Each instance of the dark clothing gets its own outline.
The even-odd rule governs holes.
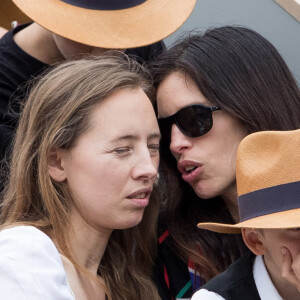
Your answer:
[[[206,284],[201,287],[208,290],[218,294],[227,300],[259,300],[261,299],[258,293],[254,279],[253,274],[253,265],[255,257],[253,253],[249,252],[242,257],[231,265],[227,270],[213,278]]]
[[[128,49],[124,52],[129,56],[136,59],[139,63],[150,62],[155,60],[159,54],[163,53],[162,52],[165,48],[165,44],[162,42],[157,42],[157,43],[147,46],[137,48],[129,49]]]
[[[158,219],[158,251],[154,271],[154,279],[160,295],[163,300],[188,299],[192,297],[193,293],[205,284],[205,280],[202,276],[200,267],[196,267],[194,262],[189,259],[181,259],[177,245],[172,235],[169,230],[174,220],[168,223],[168,218],[164,209],[162,209]],[[221,260],[222,265],[216,266],[222,271],[228,268],[232,261],[239,259],[245,253],[249,251],[245,245],[240,234],[236,235],[221,235],[217,233],[209,232],[202,232],[196,228],[197,219],[205,222],[211,218],[215,218],[214,220],[221,221],[221,216],[218,220],[210,211],[217,205],[222,208],[223,202],[215,198],[209,201],[202,201],[192,190],[191,194],[186,193],[187,200],[182,200],[183,206],[176,218],[182,225],[180,229],[174,226],[175,230],[181,230],[183,234],[193,234],[193,239],[206,240],[207,249],[201,249],[200,243],[197,245],[199,253],[204,253],[210,251],[210,247],[214,247],[211,251],[211,259],[215,258]],[[229,221],[228,216],[229,212],[222,212],[224,220]],[[224,251],[227,247],[231,247],[231,251]],[[193,213],[190,212],[190,208],[194,209]],[[188,206],[187,211],[183,210]],[[206,243],[203,243],[204,248]],[[195,216],[199,213],[199,216]]]
[[[171,244],[167,241],[172,238],[169,236],[169,232],[166,230],[159,238],[158,254],[154,271],[154,280],[156,285],[158,289],[159,294],[162,300],[174,300],[178,298],[191,298],[194,291],[193,290],[192,282],[190,277],[187,263],[183,262],[174,252],[171,247]]]
[[[184,298],[190,298],[193,294],[205,281],[195,274],[193,267],[191,262],[185,262],[177,256],[174,250],[174,243],[168,230],[161,218],[160,217],[158,228],[158,251],[154,271],[154,280],[160,296],[162,300],[172,300]]]
[[[22,93],[17,89],[47,67],[47,65],[34,58],[23,51],[13,40],[13,34],[14,34],[28,25],[22,25],[4,35],[0,40],[0,150],[1,160],[4,156],[5,152],[9,145],[13,135],[17,120],[9,113],[9,106],[14,106],[15,103],[11,103],[12,100],[22,96]],[[16,111],[18,112],[18,107],[15,107]]]
[[[46,69],[48,65],[43,63],[26,53],[14,42],[13,37],[14,34],[28,26],[30,24],[24,24],[5,34],[0,41],[0,155],[0,159],[2,159],[11,141],[17,122],[17,114],[14,114],[9,113],[9,109],[12,105],[12,111],[16,111],[18,113],[20,109],[19,107],[21,99],[24,97],[26,89],[22,89],[28,81],[32,79]],[[129,56],[133,56],[140,62],[153,60],[165,47],[163,42],[158,42],[148,46],[127,50],[126,52]]]

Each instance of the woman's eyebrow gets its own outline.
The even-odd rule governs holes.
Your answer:
[[[130,140],[137,140],[140,138],[136,135],[122,135],[124,136],[119,136],[113,139],[111,142],[115,143],[116,142]],[[161,134],[159,132],[155,132],[153,133],[152,133],[148,135],[148,139],[158,138],[159,139],[161,138]]]
[[[156,138],[160,139],[161,138],[161,134],[158,132],[156,132],[151,134],[147,137],[151,139]]]
[[[112,142],[116,142],[128,140],[137,140],[138,138],[137,136],[133,135],[122,135],[124,136],[119,136],[113,139]]]

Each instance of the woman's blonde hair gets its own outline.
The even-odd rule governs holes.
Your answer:
[[[2,228],[8,226],[18,224],[26,224],[34,226],[43,231],[55,240],[61,252],[72,261],[76,268],[80,271],[84,270],[74,259],[69,244],[69,236],[67,231],[69,206],[72,202],[72,197],[66,182],[60,183],[52,180],[48,172],[48,159],[50,151],[53,147],[67,149],[71,147],[78,136],[87,130],[89,126],[89,115],[95,107],[111,94],[117,90],[125,88],[142,88],[148,96],[152,97],[152,86],[147,73],[139,64],[124,55],[108,55],[101,58],[88,58],[75,61],[66,62],[53,68],[41,77],[31,90],[25,104],[15,137],[10,169],[10,173],[1,207],[0,223]],[[150,278],[151,269],[155,255],[156,235],[155,229],[159,203],[156,192],[154,192],[149,205],[145,210],[142,222],[134,228],[113,231],[99,267],[99,273],[104,278],[106,291],[109,299],[159,299],[157,292]]]

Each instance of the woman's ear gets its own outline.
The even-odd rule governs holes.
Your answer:
[[[65,170],[63,166],[62,161],[64,154],[64,150],[57,148],[52,148],[50,151],[48,158],[48,171],[51,178],[55,181],[59,182],[63,182],[67,178]]]
[[[242,236],[245,243],[250,250],[256,255],[262,255],[264,254],[266,249],[264,245],[264,238],[262,230],[247,228],[242,228]]]

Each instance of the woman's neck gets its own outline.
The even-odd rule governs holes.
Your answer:
[[[14,35],[14,40],[17,45],[24,51],[28,54],[40,61],[47,64],[52,64],[64,60],[64,58],[58,48],[53,38],[53,34],[49,31],[42,27],[36,23],[32,23],[32,24],[21,30]]]
[[[107,246],[112,230],[108,230],[102,229],[97,230],[89,225],[83,220],[79,214],[73,214],[71,217],[71,230],[69,230],[70,234],[70,246],[75,259],[84,267],[94,274],[97,274],[98,268]]]
[[[232,188],[222,195],[222,199],[224,200],[225,204],[235,223],[237,223],[240,221],[239,214],[237,198],[237,193],[236,186],[232,187]]]
[[[104,280],[98,273],[99,266],[107,246],[112,230],[97,230],[86,223],[76,209],[71,209],[70,214],[70,222],[66,229],[69,234],[68,236],[69,240],[69,245],[73,258],[81,268],[77,269],[69,259],[63,255],[62,251],[60,251],[62,260],[67,276],[69,284],[77,300],[78,299],[95,299],[104,300],[105,298]],[[84,271],[84,269],[90,273],[90,275]]]

